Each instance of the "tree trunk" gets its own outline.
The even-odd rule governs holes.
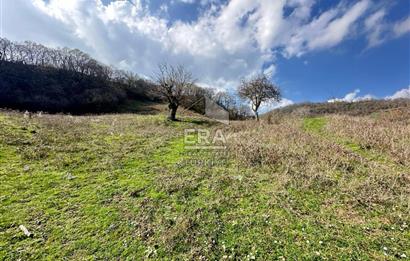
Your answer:
[[[169,105],[170,112],[169,115],[168,119],[172,121],[176,121],[176,114],[178,107],[178,106],[173,105]]]
[[[259,121],[259,115],[258,111],[254,111],[255,115],[256,122],[257,121]]]
[[[252,108],[253,112],[254,110],[255,116],[256,121],[259,121],[259,117],[258,110],[260,106],[261,103],[257,101],[254,103],[253,103]]]

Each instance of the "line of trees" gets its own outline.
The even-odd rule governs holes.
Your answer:
[[[209,88],[205,89],[195,85],[195,80],[191,73],[187,69],[182,66],[175,66],[167,64],[160,64],[155,77],[155,84],[154,93],[168,103],[169,111],[168,120],[176,120],[176,115],[177,111],[180,106],[190,109],[202,114],[205,114],[205,103],[206,97],[214,101],[229,113],[229,118],[235,120],[241,120],[249,118],[250,114],[250,108],[241,101],[239,101],[236,97],[225,92],[217,92],[214,90]]]
[[[240,120],[248,118],[250,114],[249,111],[251,107],[257,121],[259,118],[259,109],[262,104],[267,102],[274,101],[278,102],[282,99],[280,89],[269,80],[270,77],[266,74],[261,73],[248,80],[243,79],[238,89],[238,94],[242,99],[246,100],[250,103],[250,107],[234,98],[234,97],[225,92],[215,92],[212,90],[205,90],[199,87],[195,86],[195,81],[191,73],[182,66],[175,67],[167,64],[161,64],[155,78],[156,84],[155,93],[164,99],[168,104],[170,114],[168,118],[175,121],[177,110],[181,104],[185,107],[190,106],[190,103],[196,104],[202,101],[204,97],[208,97],[214,100],[220,106],[224,109],[229,112],[230,119]]]
[[[50,48],[43,45],[28,41],[22,43],[14,42],[0,37],[0,107],[25,110],[53,112],[65,112],[78,114],[89,113],[114,112],[130,101],[135,100],[163,101],[168,103],[170,120],[176,120],[177,109],[181,106],[203,114],[205,113],[205,101],[208,96],[228,112],[231,119],[245,119],[250,117],[250,107],[237,99],[237,96],[207,88],[203,88],[195,84],[195,80],[190,72],[182,66],[174,66],[166,64],[160,65],[158,71],[153,78],[154,82],[140,78],[137,74],[120,70],[113,67],[104,65],[85,53],[77,49],[61,48]],[[262,103],[271,99],[280,100],[280,90],[271,83],[266,75],[262,74],[248,80],[243,80],[238,89],[238,94],[252,104],[252,109],[257,119],[259,119],[258,109]]]
[[[77,49],[61,48],[51,48],[31,42],[18,43],[0,37],[0,107],[37,111],[81,113],[110,112],[117,110],[125,101],[132,99],[156,99],[148,94],[148,90],[153,87],[151,82],[142,79],[133,73],[115,69],[100,63],[85,53]]]
[[[50,48],[30,41],[26,41],[22,43],[13,42],[3,38],[0,38],[0,61],[5,62],[22,63],[20,64],[48,67],[79,73],[90,76],[98,77],[106,79],[119,78],[124,77],[124,72],[101,64],[87,54],[77,49],[61,48]]]

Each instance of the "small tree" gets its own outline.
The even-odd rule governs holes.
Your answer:
[[[156,83],[155,92],[161,97],[167,100],[169,109],[170,111],[168,119],[175,121],[176,119],[176,113],[178,108],[181,104],[184,98],[187,91],[189,91],[194,84],[194,80],[191,73],[186,70],[183,66],[179,66],[175,67],[171,65],[165,64],[161,64],[157,73],[155,77]]]
[[[279,102],[281,99],[281,94],[280,89],[271,82],[266,74],[258,74],[258,75],[249,80],[243,79],[238,89],[239,96],[242,98],[247,99],[251,101],[252,109],[254,113],[257,121],[259,119],[259,115],[258,111],[262,103],[270,101],[275,101]]]

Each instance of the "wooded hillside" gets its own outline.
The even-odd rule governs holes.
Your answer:
[[[115,112],[121,105],[130,100],[145,100],[156,99],[148,94],[151,83],[140,78],[135,74],[119,70],[102,64],[80,50],[67,48],[59,49],[50,48],[32,42],[16,43],[0,38],[0,107],[24,110],[55,112],[84,113]]]

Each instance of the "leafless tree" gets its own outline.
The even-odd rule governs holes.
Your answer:
[[[250,100],[252,106],[252,110],[255,114],[256,120],[259,120],[259,115],[258,111],[262,103],[270,101],[281,101],[281,94],[280,89],[271,82],[266,74],[261,73],[252,78],[253,79],[247,80],[243,79],[238,89],[239,97]]]
[[[190,91],[195,81],[191,73],[182,66],[174,66],[166,64],[160,64],[158,70],[155,76],[156,85],[154,91],[168,102],[168,106],[170,111],[168,119],[175,121],[176,119],[176,113],[178,108],[181,104],[183,100],[186,96],[186,92]]]
[[[12,43],[8,40],[3,38],[0,38],[0,61],[5,61],[7,60],[7,56],[8,50],[11,44]]]
[[[226,92],[222,91],[218,92],[213,96],[213,98],[219,106],[223,107],[224,109],[228,111],[233,108],[234,108],[236,104],[235,103],[234,97],[233,97]]]
[[[77,49],[61,48],[54,49],[29,41],[22,42],[24,43],[13,42],[3,38],[0,38],[0,62],[19,63],[38,66],[55,68],[80,74],[77,75],[97,77],[104,80],[113,80],[119,82],[128,82],[128,84],[137,84],[140,78],[135,75],[132,75],[127,72],[115,72],[116,69],[102,64],[85,53]]]
[[[247,118],[251,115],[251,111],[249,107],[239,100],[237,96],[224,91],[215,92],[212,98],[216,103],[227,111],[229,112],[229,118],[233,120],[243,120]]]

